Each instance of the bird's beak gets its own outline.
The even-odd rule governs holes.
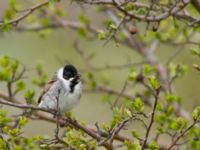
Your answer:
[[[81,75],[79,74],[78,74],[72,78],[69,79],[69,81],[75,82],[80,80]]]
[[[70,79],[70,81],[79,81],[81,76],[82,75],[78,74],[77,75]]]

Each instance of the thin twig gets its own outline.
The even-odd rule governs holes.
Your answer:
[[[145,150],[144,149],[146,146],[146,144],[148,140],[150,131],[152,126],[154,122],[155,114],[156,109],[159,97],[158,98],[159,94],[159,90],[160,89],[156,90],[156,95],[153,96],[155,96],[155,100],[152,112],[151,117],[151,119],[147,129],[144,142],[142,146],[141,150]]]
[[[181,137],[182,137],[192,128],[198,123],[198,121],[194,121],[187,129],[184,130],[186,131],[181,132],[179,136],[177,136],[177,137],[167,149],[167,150],[171,150],[177,143]]]
[[[16,26],[17,26],[18,23],[26,18],[30,15],[35,11],[38,9],[40,9],[42,7],[47,5],[48,3],[49,5],[49,0],[45,0],[45,1],[39,4],[35,4],[37,5],[31,7],[27,9],[26,10],[24,14],[12,20],[8,21],[8,25],[9,24]],[[1,23],[0,21],[0,26],[3,25],[3,20]]]
[[[116,106],[120,98],[126,89],[128,81],[126,80],[121,91],[118,96],[115,100],[111,107],[112,108]]]

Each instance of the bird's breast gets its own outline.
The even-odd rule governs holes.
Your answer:
[[[80,100],[81,95],[82,91],[82,87],[81,83],[77,83],[79,84],[75,85],[74,90],[71,94],[71,92],[66,92],[60,95],[60,100],[59,104],[60,103],[59,105],[62,112],[66,112],[69,111],[77,105]]]

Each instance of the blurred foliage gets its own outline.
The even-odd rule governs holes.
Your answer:
[[[89,149],[93,150],[103,146],[108,149],[113,149],[122,147],[131,150],[138,150],[147,148],[151,150],[164,149],[189,149],[200,150],[200,130],[199,126],[200,118],[200,107],[196,106],[191,114],[183,109],[182,105],[182,99],[174,89],[173,84],[187,73],[190,66],[180,63],[173,62],[173,60],[180,51],[173,54],[165,64],[160,63],[155,53],[161,43],[168,46],[174,46],[181,50],[186,45],[191,44],[190,53],[199,59],[200,54],[199,49],[199,21],[194,19],[199,18],[199,12],[194,5],[180,1],[175,2],[170,0],[162,1],[156,1],[155,4],[147,1],[142,1],[141,5],[132,1],[128,1],[120,5],[114,1],[99,4],[100,1],[74,0],[70,3],[95,4],[95,10],[100,14],[94,22],[91,16],[84,10],[80,13],[75,13],[77,20],[70,20],[64,5],[60,5],[59,0],[50,0],[39,3],[29,7],[15,0],[9,0],[0,25],[1,34],[12,31],[29,31],[36,32],[41,38],[45,38],[54,29],[68,27],[76,32],[78,38],[82,38],[89,41],[99,40],[104,41],[104,45],[113,40],[116,46],[122,45],[126,46],[135,51],[142,56],[142,62],[138,65],[132,65],[129,61],[124,68],[129,68],[129,73],[126,74],[126,80],[123,89],[109,88],[111,84],[108,77],[106,75],[99,77],[97,71],[117,69],[121,71],[121,66],[112,66],[108,65],[103,68],[99,68],[91,63],[96,56],[95,52],[88,54],[75,42],[74,46],[78,56],[82,57],[82,63],[85,65],[82,72],[83,76],[84,88],[91,92],[103,92],[101,98],[103,102],[110,106],[113,115],[109,123],[102,123],[99,127],[97,122],[95,131],[89,129],[85,124],[81,123],[74,127],[72,125],[82,121],[75,121],[69,112],[65,117],[71,121],[69,125],[65,127],[62,137],[42,137],[40,134],[33,137],[25,137],[22,130],[33,117],[23,108],[28,106],[30,110],[36,107],[36,92],[34,85],[40,88],[44,88],[47,83],[47,75],[41,64],[36,65],[33,71],[35,73],[33,78],[27,77],[31,82],[31,89],[28,89],[25,81],[27,68],[21,61],[7,56],[0,56],[0,82],[5,84],[8,91],[0,95],[0,103],[11,106],[21,108],[22,112],[20,115],[8,116],[6,110],[0,109],[0,149],[6,150],[13,149],[19,150],[30,149],[76,149],[85,150]],[[128,128],[130,132],[129,136],[125,135],[119,139],[119,131]],[[132,128],[132,124],[140,124],[144,129],[144,133]],[[173,142],[159,142],[163,140],[162,135],[166,136]],[[24,101],[16,101],[20,94],[24,96]],[[120,141],[122,145],[112,144],[116,139]],[[173,8],[185,10],[173,13]],[[200,71],[199,64],[194,64],[194,68]],[[156,20],[156,16],[160,16],[164,18]],[[163,16],[163,11],[168,14]],[[154,20],[148,19],[154,16]],[[134,89],[134,93],[128,92]],[[10,102],[5,104],[4,100]],[[113,99],[113,95],[118,97]],[[92,8],[89,12],[93,12]],[[151,128],[154,126],[155,130]]]

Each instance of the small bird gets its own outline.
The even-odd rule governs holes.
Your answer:
[[[80,75],[77,70],[74,66],[69,64],[70,65],[66,65],[58,70],[51,81],[49,82],[47,87],[45,89],[40,96],[38,100],[38,105],[40,108],[44,108],[50,110],[59,111],[59,113],[63,114],[69,111],[77,105],[80,100],[82,91],[82,84],[80,80]]]

